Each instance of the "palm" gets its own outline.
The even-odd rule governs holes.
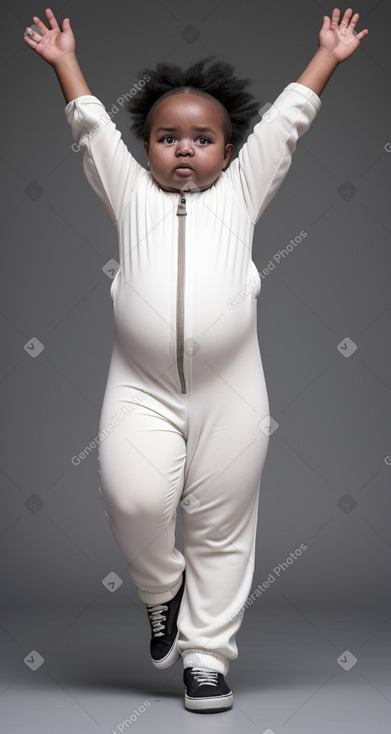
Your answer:
[[[354,30],[360,16],[357,12],[352,16],[353,11],[350,7],[346,10],[340,23],[339,24],[340,13],[339,8],[333,10],[331,22],[329,16],[324,16],[323,24],[319,34],[319,46],[324,48],[333,53],[338,62],[345,60],[358,48],[362,39],[368,32],[367,28],[357,34]]]
[[[63,32],[55,30],[52,30],[45,34],[36,46],[35,51],[51,64],[61,56],[74,50],[73,37]]]
[[[42,31],[43,35],[33,31],[28,27],[29,34],[33,40],[29,40],[27,36],[24,37],[27,44],[31,47],[46,61],[50,64],[54,64],[62,56],[75,50],[75,39],[69,23],[69,19],[65,19],[63,23],[63,30],[61,31],[54,15],[50,9],[46,9],[46,13],[51,27],[50,31],[38,17],[32,16],[36,26]]]

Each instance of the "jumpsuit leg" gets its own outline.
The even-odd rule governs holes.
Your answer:
[[[239,656],[235,636],[243,621],[243,605],[250,593],[254,572],[255,550],[260,483],[270,437],[259,428],[259,423],[270,412],[263,371],[256,374],[242,365],[243,369],[233,369],[221,379],[209,381],[205,378],[201,389],[194,386],[189,401],[189,426],[185,483],[181,504],[182,539],[186,564],[186,584],[178,619],[179,638],[178,647],[181,653],[184,667],[201,666],[227,674],[230,661]]]
[[[161,603],[174,597],[180,588],[185,561],[181,552],[175,548],[175,530],[178,505],[183,488],[183,480],[186,455],[186,445],[182,433],[168,420],[143,404],[139,404],[99,443],[99,489],[106,517],[121,551],[128,562],[128,571],[142,601],[148,604]],[[129,403],[119,397],[127,392],[121,385],[108,384],[102,409],[100,426],[108,426],[113,415],[124,410]]]
[[[244,361],[225,370],[223,379],[208,379],[208,368],[199,364],[192,372],[200,381],[188,379],[188,393],[176,401],[174,411],[166,410],[168,403],[156,399],[137,406],[99,445],[100,491],[106,515],[119,546],[129,565],[129,573],[138,590],[141,600],[148,604],[161,603],[174,597],[182,582],[182,572],[186,566],[186,583],[178,618],[178,646],[185,667],[205,667],[227,674],[230,661],[238,656],[235,636],[243,621],[243,605],[250,592],[253,579],[260,482],[269,440],[258,424],[270,412],[262,370],[247,367],[258,363],[247,356]],[[127,406],[132,399],[132,391],[119,380],[109,379],[102,410],[101,427],[107,425],[115,413]],[[183,554],[175,547],[175,526],[179,502],[181,511]]]

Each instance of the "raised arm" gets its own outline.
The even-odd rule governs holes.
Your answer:
[[[331,19],[327,16],[323,16],[323,24],[319,33],[319,48],[297,81],[311,89],[319,96],[325,87],[336,67],[354,53],[360,45],[360,41],[369,33],[367,28],[357,34],[354,30],[360,16],[357,12],[352,16],[353,10],[348,7],[339,25],[340,9],[334,8]]]
[[[73,138],[77,146],[71,148],[82,155],[84,171],[88,181],[114,223],[118,221],[129,200],[138,176],[146,174],[146,170],[140,165],[127,148],[119,131],[107,112],[103,104],[90,90],[81,71],[75,55],[75,40],[70,24],[69,18],[64,19],[62,32],[54,15],[49,7],[45,10],[50,29],[36,16],[32,17],[37,30],[27,26],[24,41],[49,64],[54,68],[67,103],[64,110],[67,119],[71,126]]]
[[[45,12],[49,23],[50,30],[37,16],[33,16],[34,24],[39,28],[40,32],[26,26],[27,35],[23,36],[25,43],[29,46],[53,67],[67,103],[83,95],[92,95],[81,70],[75,55],[75,39],[70,24],[69,18],[64,19],[61,30],[51,9],[47,8]]]

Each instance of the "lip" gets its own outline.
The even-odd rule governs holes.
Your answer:
[[[189,171],[193,171],[192,167],[187,165],[180,165],[175,168],[175,170],[176,172],[181,173],[188,173]]]

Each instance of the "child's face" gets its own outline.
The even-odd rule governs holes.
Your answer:
[[[224,144],[224,116],[218,104],[207,98],[186,91],[168,96],[159,103],[152,113],[149,142],[144,142],[144,148],[146,152],[151,173],[154,178],[161,186],[179,191],[195,189],[194,184],[201,190],[209,188],[217,179],[222,169],[226,167],[234,149],[232,144]],[[196,130],[201,127],[210,129],[206,130]],[[183,166],[182,170],[178,170],[178,166]]]

